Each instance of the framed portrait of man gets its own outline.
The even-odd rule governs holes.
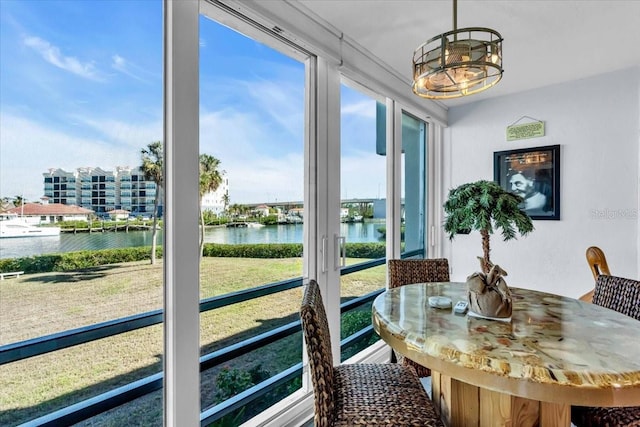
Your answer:
[[[523,201],[521,207],[533,220],[560,220],[560,145],[547,146],[494,152],[494,181],[507,190],[522,197]]]

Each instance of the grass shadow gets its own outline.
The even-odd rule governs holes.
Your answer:
[[[124,274],[119,271],[120,267],[119,265],[102,265],[104,266],[93,267],[85,269],[68,272],[53,272],[50,274],[41,274],[33,275],[33,277],[25,277],[22,281],[22,283],[53,283],[78,282],[103,278],[108,275],[117,274]]]

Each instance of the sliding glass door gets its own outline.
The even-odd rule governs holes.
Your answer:
[[[264,34],[255,34],[257,28],[239,20],[231,22],[235,29],[220,24],[221,11],[209,4],[200,19],[200,189],[200,228],[201,232],[200,287],[201,307],[200,324],[201,370],[201,405],[206,420],[233,426],[253,417],[302,387],[302,339],[300,331],[278,335],[274,331],[288,328],[297,321],[303,280],[304,241],[309,229],[305,180],[305,158],[308,151],[305,124],[308,55],[302,54]],[[262,397],[237,403],[237,408],[221,417],[219,409],[253,386],[262,391]],[[277,386],[270,383],[290,370],[293,374]]]
[[[426,224],[425,216],[426,208],[426,164],[427,142],[427,123],[403,110],[401,120],[402,134],[401,181],[401,210],[402,214],[401,219],[401,252],[404,257],[412,257],[423,258],[427,257],[426,252],[425,232]]]
[[[341,126],[340,139],[340,222],[339,234],[340,264],[341,273],[340,284],[341,304],[349,304],[386,286],[386,268],[384,261],[386,243],[386,153],[377,146],[377,104],[385,99],[344,78],[341,87],[340,122]],[[345,360],[377,340],[373,333],[368,338],[353,342],[348,340],[350,336],[371,325],[371,301],[367,301],[362,304],[351,306],[341,314],[341,340],[346,340],[341,347],[341,359]]]

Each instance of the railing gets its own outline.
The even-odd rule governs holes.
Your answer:
[[[148,312],[6,345],[0,347],[0,365],[17,361],[161,323],[163,319],[162,309]],[[161,389],[163,382],[163,371],[149,376],[29,421],[21,426],[44,426],[65,425],[77,423]],[[201,425],[206,425],[216,421],[238,409],[249,404],[275,388],[301,375],[303,363],[299,363],[223,402],[201,412]],[[200,357],[200,372],[204,371],[301,331],[301,322],[297,320]],[[206,299],[200,302],[200,313],[260,297],[277,293],[302,286],[304,280],[300,277]],[[370,325],[341,341],[341,348],[345,349],[369,339],[374,334],[373,329]],[[374,300],[384,289],[380,289],[366,295],[352,299],[340,305],[342,314]],[[341,276],[386,264],[386,258],[381,258],[341,268]],[[402,259],[423,254],[422,250],[403,253]]]

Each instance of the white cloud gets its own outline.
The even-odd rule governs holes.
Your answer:
[[[247,90],[253,101],[256,105],[261,107],[261,112],[272,117],[277,123],[293,135],[300,134],[303,128],[304,114],[304,86],[299,86],[292,82],[260,80],[255,82],[244,81],[240,82]]]
[[[205,111],[200,113],[200,151],[214,156],[221,160],[223,170],[227,164],[235,158],[251,158],[257,155],[254,144],[265,139],[268,134],[261,129],[262,123],[250,115],[232,110],[221,110],[223,111],[209,112]]]
[[[152,122],[143,122],[136,120],[132,123],[111,119],[105,119],[89,118],[76,116],[74,118],[77,122],[88,126],[102,134],[106,140],[110,141],[114,145],[128,147],[138,153],[142,148],[155,141],[161,141],[163,138],[163,126],[162,119]]]
[[[41,55],[44,60],[57,67],[87,79],[98,81],[103,81],[103,78],[96,69],[93,62],[82,62],[76,58],[71,56],[66,56],[62,54],[59,48],[44,40],[38,37],[33,36],[24,38],[24,44],[33,49]]]
[[[385,197],[386,167],[386,157],[367,151],[350,152],[350,155],[341,157],[341,197],[346,198],[368,198]]]
[[[126,60],[122,57],[116,54],[112,56],[112,67],[117,70],[120,71],[126,70]]]
[[[2,113],[0,117],[0,179],[0,197],[10,197],[21,194],[28,200],[38,200],[43,194],[43,174],[50,168],[61,168],[70,172],[81,166],[98,166],[110,171],[117,166],[137,166],[140,162],[140,150],[144,145],[142,140],[135,146],[120,148],[109,135],[104,138],[86,137],[73,134],[72,130],[56,129],[23,117]],[[123,124],[122,129],[127,128]],[[121,140],[127,140],[123,136]]]
[[[348,114],[363,117],[375,119],[376,115],[375,100],[363,100],[356,102],[342,105],[341,110],[341,114]]]
[[[252,203],[279,200],[301,200],[303,191],[303,171],[304,167],[302,138],[299,139],[299,149],[291,149],[283,150],[283,142],[270,131],[264,121],[250,114],[233,110],[201,113],[200,124],[200,152],[210,154],[221,160],[221,169],[226,170],[229,181],[231,203]]]
[[[273,203],[277,200],[281,202],[302,200],[304,188],[304,159],[302,154],[293,153],[279,158],[248,159],[244,162],[232,162],[229,166],[227,176],[229,180],[229,192],[231,203],[253,203],[264,202]]]
[[[150,142],[162,139],[162,121],[142,122],[135,120],[130,123],[113,119],[102,119],[74,116],[68,122],[77,122],[76,128],[59,129],[13,114],[1,113],[0,121],[0,197],[22,194],[29,200],[36,200],[43,195],[42,173],[51,168],[60,168],[70,171],[83,166],[98,166],[111,171],[117,166],[136,166],[140,160],[140,149]],[[229,180],[231,203],[250,203],[301,200],[304,192],[304,154],[303,139],[292,136],[290,141],[283,143],[282,136],[272,133],[271,125],[250,112],[229,109],[215,112],[203,111],[200,118],[200,151],[214,156],[221,160],[221,167]],[[384,197],[385,157],[376,155],[368,150],[356,150],[344,155],[341,161],[342,197]]]
[[[200,120],[200,152],[210,154],[221,160],[221,168],[227,172],[231,203],[249,203],[302,200],[304,189],[304,155],[303,138],[295,139],[298,145],[287,144],[287,150],[282,150],[283,142],[269,130],[269,125],[250,113],[230,110],[202,113]],[[385,197],[386,158],[368,150],[351,149],[341,160],[342,178],[342,197]]]
[[[148,83],[150,82],[140,75],[145,74],[143,70],[123,57],[117,54],[112,56],[112,62],[111,67],[117,71],[137,80],[143,82]]]

